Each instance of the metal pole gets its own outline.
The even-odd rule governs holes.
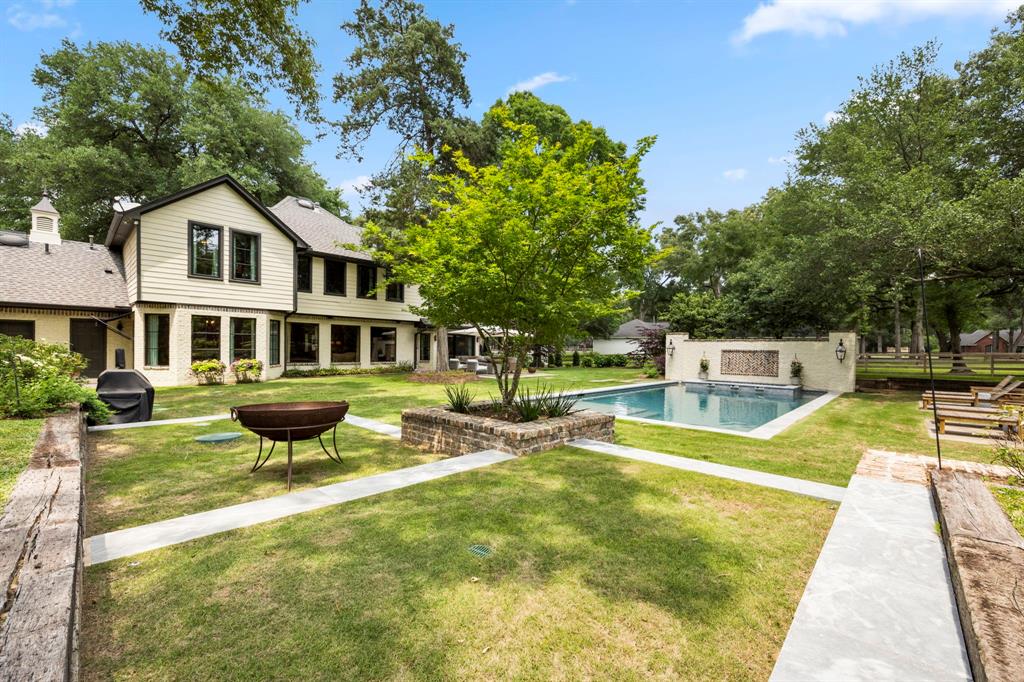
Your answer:
[[[925,294],[925,275],[922,249],[918,248],[917,253],[922,309],[922,319],[924,339],[928,365],[931,393],[931,400],[933,415],[933,426],[935,433],[935,444],[938,463],[938,469],[942,468],[940,436],[938,430],[938,423],[935,382],[932,361],[930,335],[928,326],[927,309]]]

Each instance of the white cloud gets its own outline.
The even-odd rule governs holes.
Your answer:
[[[769,164],[777,165],[784,164],[788,164],[793,162],[796,160],[794,154],[784,154],[777,157],[773,156],[769,156],[767,160]]]
[[[758,36],[779,32],[823,38],[831,35],[844,36],[851,27],[874,23],[907,23],[933,18],[961,18],[974,15],[1000,18],[1017,6],[1019,0],[916,0],[909,2],[902,0],[772,0],[758,5],[755,11],[744,18],[742,27],[733,37],[734,44],[746,44]]]
[[[42,123],[38,121],[27,121],[16,126],[14,133],[19,136],[31,133],[41,136],[45,136],[48,132],[48,128]]]
[[[737,168],[735,169],[730,169],[723,172],[723,177],[732,182],[742,181],[747,175],[749,171],[745,168]]]
[[[843,115],[835,111],[830,110],[823,115],[823,121],[826,125],[830,125],[836,121],[842,119]]]
[[[21,31],[31,31],[39,29],[65,28],[68,24],[65,18],[55,11],[73,5],[76,0],[41,0],[31,5],[17,3],[9,6],[6,13],[8,24]]]
[[[553,83],[565,82],[572,79],[568,76],[562,75],[552,71],[539,74],[528,79],[517,83],[510,87],[507,91],[506,95],[519,91],[532,91]]]
[[[346,199],[355,197],[360,190],[371,184],[371,177],[367,175],[360,175],[350,179],[344,180],[338,185],[342,191],[343,195]]]

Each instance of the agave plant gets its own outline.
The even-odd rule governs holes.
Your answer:
[[[450,384],[445,386],[445,392],[450,409],[457,413],[468,413],[476,395],[464,384]]]

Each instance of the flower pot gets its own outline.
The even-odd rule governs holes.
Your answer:
[[[698,375],[699,379],[704,380],[704,381],[708,380],[708,372],[706,371],[699,371]]]

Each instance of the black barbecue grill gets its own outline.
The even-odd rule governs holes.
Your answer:
[[[125,423],[151,421],[154,397],[154,389],[150,382],[138,371],[131,369],[115,369],[102,372],[97,379],[97,396],[116,412],[110,419],[110,423]]]

